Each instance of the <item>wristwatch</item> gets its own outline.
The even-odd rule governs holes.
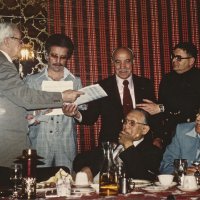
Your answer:
[[[159,104],[160,112],[164,112],[165,110],[165,109],[163,104]]]

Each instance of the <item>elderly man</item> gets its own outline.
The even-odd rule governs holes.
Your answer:
[[[197,58],[197,49],[195,45],[191,43],[187,42],[181,42],[174,47],[171,56],[173,71],[165,75],[161,81],[160,85],[159,90],[158,100],[160,104],[156,104],[151,101],[144,99],[144,103],[140,104],[137,104],[137,107],[144,109],[153,115],[160,113],[160,115],[163,120],[164,128],[163,133],[163,137],[166,145],[170,143],[177,124],[179,123],[190,122],[195,120],[195,116],[200,106],[200,91],[199,87],[200,83],[200,69],[195,67],[195,62]]]
[[[191,166],[192,162],[195,161],[200,161],[200,108],[195,121],[196,122],[178,124],[176,129],[176,133],[172,140],[171,144],[167,146],[166,150],[163,156],[163,159],[161,163],[160,170],[161,173],[173,173],[174,171],[174,167],[173,165],[174,159],[187,159],[189,168],[188,170],[190,171],[194,171],[195,170],[193,166]]]
[[[0,166],[4,166],[9,167],[16,157],[22,153],[22,149],[27,148],[26,134],[28,133],[28,125],[26,119],[25,120],[26,110],[24,109],[36,109],[58,107],[62,107],[63,102],[74,102],[82,93],[77,91],[69,90],[62,93],[51,93],[39,91],[32,89],[28,88],[20,78],[15,65],[13,64],[12,60],[17,59],[22,45],[21,34],[18,28],[15,24],[9,23],[0,23],[0,136],[1,140],[0,145]]]
[[[152,142],[147,139],[145,139],[145,135],[149,134],[150,128],[148,123],[149,121],[149,114],[145,111],[141,109],[134,109],[129,112],[125,118],[122,131],[119,133],[118,138],[119,146],[115,149],[121,149],[121,150],[118,156],[123,162],[127,176],[128,177],[140,179],[147,179],[151,180],[155,178],[158,173],[159,168],[162,157],[162,150],[152,144]],[[103,152],[101,148],[97,148],[94,150],[77,155],[74,161],[74,168],[75,172],[82,171],[86,172],[91,182],[94,176],[100,171],[103,161]],[[117,154],[114,150],[114,155]]]
[[[134,55],[131,49],[124,47],[118,47],[112,54],[112,64],[115,70],[115,74],[105,79],[98,82],[108,95],[107,97],[93,101],[88,104],[88,109],[83,111],[78,112],[76,105],[67,105],[64,110],[67,115],[72,116],[79,120],[80,124],[92,125],[96,122],[100,115],[101,117],[101,128],[99,136],[99,143],[105,141],[118,142],[118,135],[122,128],[122,121],[126,115],[128,111],[136,107],[136,104],[141,103],[144,98],[153,100],[154,102],[155,98],[153,87],[151,81],[145,78],[134,75],[132,72],[134,65]],[[130,99],[128,103],[126,102],[127,98],[125,98],[126,94],[126,87],[128,90]],[[126,86],[125,83],[128,83],[128,88]]]

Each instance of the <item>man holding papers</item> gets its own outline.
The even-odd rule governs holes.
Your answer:
[[[100,86],[104,89],[108,96],[91,102],[88,105],[88,109],[83,111],[78,112],[76,109],[76,105],[71,105],[65,106],[64,111],[67,115],[75,117],[80,123],[89,125],[93,125],[97,120],[100,115],[101,117],[101,127],[99,139],[99,142],[106,141],[114,142],[118,142],[118,135],[122,128],[122,122],[125,116],[123,107],[124,95],[124,87],[123,83],[125,80],[129,82],[128,86],[131,97],[132,105],[132,109],[135,108],[136,104],[143,101],[144,98],[151,99],[155,99],[154,93],[153,86],[149,80],[145,78],[139,77],[132,73],[133,66],[134,62],[134,56],[132,50],[128,48],[124,47],[120,47],[115,50],[112,55],[112,60],[113,66],[115,70],[115,74],[105,79],[98,82]]]
[[[17,156],[21,155],[23,149],[27,148],[27,139],[26,135],[28,131],[27,127],[28,127],[27,121],[25,118],[26,113],[26,109],[37,109],[57,107],[62,107],[63,102],[73,102],[82,94],[78,91],[68,90],[61,93],[59,92],[54,92],[54,93],[38,91],[33,89],[28,88],[20,78],[19,74],[13,62],[13,60],[17,59],[23,43],[21,33],[19,29],[16,24],[10,23],[0,23],[0,166],[10,167],[10,166],[16,158]]]
[[[27,118],[29,121],[30,126],[29,137],[31,143],[31,147],[37,150],[38,155],[44,157],[45,165],[40,166],[48,167],[55,166],[66,166],[71,170],[72,166],[72,162],[76,154],[77,149],[76,138],[76,131],[75,122],[73,118],[64,115],[61,109],[54,108],[56,109],[39,110],[33,111],[35,112],[30,112]],[[49,91],[58,91],[62,92],[65,88],[79,90],[82,86],[80,78],[74,76],[66,67],[67,61],[71,56],[73,52],[74,47],[72,42],[70,38],[62,34],[55,34],[50,36],[47,40],[46,45],[48,65],[48,68],[46,68],[41,72],[37,74],[33,75],[27,77],[26,82],[30,87],[35,89]],[[78,108],[83,110],[84,105]]]

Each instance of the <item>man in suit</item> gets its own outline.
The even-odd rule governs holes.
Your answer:
[[[174,159],[187,159],[188,165],[189,166],[188,171],[195,171],[194,166],[192,166],[192,162],[195,161],[200,161],[200,108],[195,121],[195,122],[186,123],[178,124],[176,129],[176,133],[172,140],[171,144],[167,146],[165,153],[164,153],[160,168],[160,172],[163,173],[169,174],[174,172],[174,167],[173,165]]]
[[[16,68],[12,60],[17,59],[22,45],[21,34],[18,28],[15,24],[9,23],[0,23],[0,139],[0,166],[9,167],[15,158],[21,154],[23,149],[27,147],[26,135],[28,131],[28,126],[27,122],[25,118],[26,114],[26,109],[36,109],[58,107],[62,107],[63,102],[74,102],[82,93],[77,91],[71,90],[64,91],[63,93],[51,93],[39,91],[32,89],[28,88],[22,80],[21,80]]]
[[[157,147],[153,145],[151,141],[147,139],[145,139],[145,135],[150,134],[149,119],[149,114],[145,111],[141,109],[134,109],[129,112],[125,118],[123,123],[123,127],[122,131],[118,134],[118,142],[120,145],[115,149],[121,149],[118,153],[114,151],[113,155],[119,154],[119,158],[114,160],[122,159],[123,164],[127,177],[138,179],[146,179],[151,180],[155,179],[155,178],[158,173],[159,168],[162,157],[162,150]],[[103,163],[103,149],[99,148],[94,149],[94,150],[77,155],[75,159],[73,164],[75,172],[82,171],[86,172],[90,180],[93,181],[93,177],[99,172]]]
[[[175,131],[177,123],[191,122],[195,120],[196,114],[200,105],[200,91],[199,87],[200,83],[200,70],[195,66],[195,62],[197,58],[197,47],[193,44],[189,42],[181,42],[174,46],[171,56],[173,71],[165,75],[162,79],[159,87],[158,102],[161,104],[156,104],[146,99],[143,104],[139,104],[136,106],[146,110],[153,115],[159,114],[163,122],[163,140],[166,145],[170,143]]]
[[[52,109],[43,110],[31,111],[27,117],[31,123],[29,131],[29,136],[31,143],[31,147],[37,150],[38,155],[42,156],[45,164],[40,167],[64,166],[68,167],[71,171],[72,167],[72,163],[77,152],[77,141],[76,134],[75,120],[62,114],[56,115],[46,115],[47,113],[51,114]],[[80,78],[75,76],[66,68],[68,59],[70,59],[73,52],[74,47],[73,43],[69,37],[63,34],[52,34],[47,40],[45,45],[47,53],[48,67],[43,69],[41,72],[34,75],[30,75],[26,77],[26,82],[30,87],[40,91],[43,81],[71,81],[73,84],[73,89],[78,90],[82,88],[82,84]],[[79,109],[84,108],[84,106],[80,106]]]
[[[108,96],[91,102],[88,105],[88,109],[80,112],[77,110],[77,106],[73,104],[68,105],[64,108],[64,112],[69,116],[72,116],[78,120],[81,124],[92,125],[96,122],[100,115],[101,117],[101,129],[99,135],[99,143],[104,142],[102,141],[118,142],[118,135],[122,128],[122,121],[125,116],[123,112],[123,91],[124,87],[123,83],[124,79],[129,81],[128,87],[130,91],[132,102],[132,108],[135,108],[137,104],[142,102],[144,98],[147,99],[155,100],[155,97],[152,83],[148,79],[141,77],[137,76],[132,73],[134,62],[134,55],[131,49],[124,47],[120,47],[115,50],[112,54],[112,64],[115,70],[115,74],[105,79],[98,82],[100,86],[104,89]]]

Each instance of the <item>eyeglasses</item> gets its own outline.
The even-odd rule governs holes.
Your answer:
[[[123,119],[123,124],[126,124],[124,125],[129,124],[131,124],[129,125],[133,127],[137,124],[143,125],[147,125],[149,124],[138,122],[134,121],[136,120],[131,120],[125,119],[124,121]]]
[[[23,44],[23,40],[19,38],[15,37],[9,37],[12,39],[18,40],[20,44]]]
[[[176,61],[181,62],[182,59],[189,59],[193,57],[182,57],[179,55],[177,55],[171,54],[171,60],[175,59]]]
[[[57,60],[58,59],[63,60],[67,60],[67,55],[63,55],[59,56],[56,54],[52,53],[48,54],[50,55],[50,57]]]

